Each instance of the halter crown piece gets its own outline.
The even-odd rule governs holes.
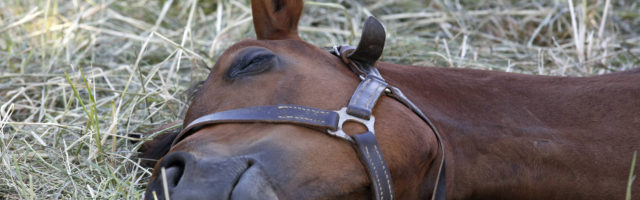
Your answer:
[[[200,128],[217,124],[228,123],[251,123],[255,122],[289,124],[301,125],[320,130],[328,134],[348,141],[354,145],[371,181],[372,192],[375,199],[380,200],[389,200],[394,199],[393,185],[390,172],[375,136],[375,118],[372,114],[372,110],[380,96],[384,94],[396,100],[406,106],[422,119],[432,130],[438,140],[441,152],[441,160],[435,186],[433,190],[432,200],[438,200],[445,199],[445,158],[444,147],[439,133],[433,124],[416,105],[411,102],[399,89],[388,84],[383,78],[375,66],[383,51],[386,36],[383,25],[374,17],[369,17],[366,21],[363,29],[361,39],[357,47],[343,45],[334,47],[330,52],[338,57],[355,73],[363,80],[356,89],[346,107],[334,111],[296,105],[280,105],[249,107],[218,112],[199,117],[186,126],[173,141],[172,146]],[[365,126],[369,131],[351,136],[347,135],[342,129],[342,125],[348,121],[359,123]]]

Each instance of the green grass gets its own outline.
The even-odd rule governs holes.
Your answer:
[[[0,8],[0,199],[140,199],[151,172],[139,166],[135,154],[140,145],[129,142],[126,133],[141,133],[182,118],[187,107],[187,89],[207,76],[209,69],[226,47],[240,40],[254,37],[249,3],[245,0],[196,1],[148,0],[137,1],[101,0],[97,1],[59,0],[2,0]],[[604,0],[572,1],[541,1],[534,3],[522,1],[469,1],[462,4],[450,0],[427,1],[403,0],[399,1],[347,0],[340,4],[324,1],[307,3],[300,23],[300,34],[303,39],[319,46],[329,46],[356,42],[364,19],[371,13],[382,20],[389,32],[383,60],[403,64],[495,70],[531,74],[566,76],[587,76],[615,72],[640,66],[640,3],[629,0]]]
[[[632,194],[632,187],[634,180],[635,182],[636,175],[634,175],[634,172],[636,168],[637,152],[636,150],[633,155],[629,176],[627,188],[625,198],[627,200],[631,200]]]

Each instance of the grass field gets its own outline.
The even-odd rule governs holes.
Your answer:
[[[206,77],[210,68],[227,46],[246,38],[254,38],[249,0],[196,1],[192,0],[1,0],[0,5],[0,199],[140,199],[151,171],[139,166],[135,155],[139,144],[130,143],[127,133],[143,133],[181,118],[188,105],[188,88]],[[483,69],[558,76],[587,76],[615,72],[640,66],[640,2],[633,0],[541,0],[536,2],[509,0],[486,1],[342,0],[337,2],[307,1],[300,26],[301,38],[319,46],[328,46],[357,42],[362,23],[367,16],[374,15],[384,22],[389,36],[382,60],[395,63],[445,67]]]

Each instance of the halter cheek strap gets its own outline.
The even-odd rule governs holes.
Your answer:
[[[432,195],[432,200],[444,200],[446,196],[445,149],[441,135],[429,118],[397,88],[386,83],[376,68],[375,64],[382,54],[382,50],[384,49],[384,45],[386,34],[382,25],[375,17],[369,17],[366,21],[362,33],[361,40],[356,48],[349,46],[334,46],[330,52],[339,57],[355,73],[361,77],[366,77],[359,87],[366,87],[364,83],[370,79],[384,84],[384,90],[386,95],[395,99],[404,105],[417,115],[430,127],[436,138],[441,152],[440,157],[441,161],[439,166],[435,184]],[[371,114],[371,108],[367,111],[364,109],[353,109],[350,114],[362,117],[366,117]],[[376,94],[376,89],[371,89],[370,94]],[[381,87],[381,84],[376,85],[374,84],[368,87]],[[364,102],[359,102],[358,105],[368,105]],[[353,96],[349,105],[354,102]],[[378,93],[376,98],[380,96]]]
[[[359,154],[358,155],[368,172],[369,177],[372,183],[373,193],[376,199],[394,199],[394,193],[392,181],[388,166],[380,149],[381,149],[374,134],[373,129],[369,129],[367,132],[359,134],[353,136]],[[347,114],[363,119],[368,119],[373,118],[372,110],[383,92],[387,88],[388,84],[382,79],[372,75],[373,76],[366,76],[360,84],[350,99],[347,109]]]

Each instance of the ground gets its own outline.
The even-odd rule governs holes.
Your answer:
[[[1,0],[0,8],[0,199],[140,199],[151,172],[139,166],[135,155],[140,143],[131,143],[127,133],[142,133],[182,118],[188,105],[189,88],[204,78],[225,48],[240,40],[254,37],[249,0],[175,0],[105,0],[89,1],[67,0]],[[634,0],[542,0],[535,3],[514,0],[486,1],[343,0],[331,1],[306,1],[299,32],[303,39],[319,46],[327,47],[339,44],[356,44],[363,21],[370,15],[376,16],[385,24],[388,34],[387,45],[382,60],[395,63],[456,68],[471,68],[559,76],[592,76],[640,67],[640,3]]]

